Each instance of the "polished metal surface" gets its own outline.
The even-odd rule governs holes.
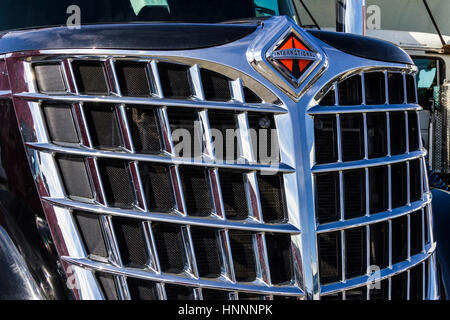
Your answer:
[[[369,113],[419,109],[418,104],[342,106],[323,107],[318,105],[319,100],[340,81],[352,75],[374,70],[396,71],[411,74],[416,71],[411,66],[370,60],[346,54],[304,33],[289,18],[275,17],[266,21],[251,35],[230,44],[198,50],[163,51],[101,50],[90,49],[54,50],[7,55],[9,71],[16,83],[12,91],[16,112],[31,164],[37,168],[35,178],[54,237],[59,239],[58,252],[66,266],[73,266],[78,285],[74,289],[79,299],[105,299],[94,276],[94,270],[114,274],[121,299],[131,298],[125,280],[129,276],[158,282],[158,299],[166,299],[165,284],[185,285],[195,289],[195,298],[201,299],[201,287],[228,291],[231,299],[238,299],[240,292],[264,295],[271,299],[275,295],[292,296],[302,299],[320,299],[322,295],[345,291],[352,288],[368,285],[372,279],[367,275],[328,285],[320,285],[317,235],[324,232],[339,231],[343,233],[346,229],[386,221],[419,210],[432,222],[429,190],[425,178],[421,200],[371,217],[368,209],[365,217],[319,225],[315,212],[315,191],[314,174],[321,172],[343,172],[350,169],[365,168],[367,175],[369,167],[421,159],[423,166],[424,150],[369,160],[367,146],[365,158],[359,161],[318,165],[314,164],[314,116],[318,114],[335,114],[337,118],[346,113]],[[267,51],[286,32],[292,30],[299,34],[323,56],[321,61],[296,90],[265,58]],[[174,106],[199,109],[203,133],[202,138],[205,150],[201,158],[193,160],[176,157],[166,110]],[[132,162],[132,178],[138,197],[136,207],[128,210],[111,207],[106,200],[96,160],[102,158],[124,159]],[[93,146],[82,107],[84,102],[103,102],[115,104],[125,145],[121,152],[96,150]],[[123,109],[127,103],[162,107],[157,112],[164,143],[164,152],[159,155],[137,154],[127,124],[127,116]],[[146,231],[146,244],[151,257],[147,269],[134,269],[122,265],[110,219],[115,216],[134,218],[142,221]],[[176,208],[171,214],[148,211],[138,168],[140,162],[169,164],[176,200]],[[179,164],[207,167],[213,203],[213,214],[205,219],[187,216],[178,168]],[[184,274],[173,275],[161,272],[151,225],[154,221],[182,225],[184,245],[188,259]],[[224,162],[216,159],[212,145],[208,114],[209,109],[235,110],[238,114],[239,134],[242,158],[235,162]],[[95,190],[95,203],[86,203],[67,198],[54,158],[55,154],[79,155],[89,158],[89,171]],[[60,146],[50,142],[40,106],[44,101],[63,101],[73,104],[82,142],[79,146]],[[253,156],[247,114],[250,110],[274,114],[279,140],[281,158],[279,162],[270,164],[256,163]],[[245,221],[232,221],[225,218],[218,168],[225,168],[246,170],[246,194],[251,195],[251,216]],[[223,263],[221,278],[214,280],[199,278],[190,230],[191,225],[218,229],[220,234],[220,255]],[[256,173],[269,173],[274,171],[282,173],[287,210],[287,223],[270,224],[262,221]],[[156,91],[151,98],[131,98],[122,96],[115,71],[115,62],[120,59],[146,62],[155,82]],[[102,225],[108,240],[109,258],[107,262],[89,259],[72,217],[74,208],[102,216]],[[290,234],[295,278],[288,284],[272,285],[265,238],[266,232]],[[88,96],[79,94],[71,66],[74,59],[106,60],[112,94],[108,96]],[[253,246],[257,259],[257,280],[251,283],[236,282],[228,230],[242,230],[253,231]],[[195,94],[188,100],[172,100],[164,98],[162,84],[159,78],[158,61],[187,64]],[[437,299],[434,253],[435,245],[432,230],[428,229],[429,239],[424,239],[424,252],[381,270],[381,277],[388,279],[421,263],[428,263],[428,287],[424,298]],[[58,61],[62,64],[68,90],[66,94],[51,95],[39,93],[33,77],[32,64],[41,61]],[[228,102],[206,101],[200,79],[199,68],[206,68],[230,77],[233,99]],[[243,93],[244,85],[264,99],[262,104],[246,104]],[[367,124],[365,119],[365,140],[367,140]]]
[[[365,35],[365,29],[366,25],[365,18],[365,0],[336,0],[336,31],[341,32],[353,33],[361,35]]]

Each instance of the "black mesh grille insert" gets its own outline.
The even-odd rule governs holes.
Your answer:
[[[389,103],[392,104],[403,104],[405,99],[404,94],[404,88],[403,75],[400,73],[388,73],[389,98]]]
[[[96,148],[111,150],[119,150],[122,144],[118,123],[115,112],[115,107],[111,105],[93,104],[85,104],[84,107],[87,123],[93,144]]]
[[[106,75],[105,68],[102,62],[92,61],[75,61],[72,63],[74,74],[79,92],[83,94],[104,95],[109,95],[109,88]]]
[[[410,151],[414,151],[419,149],[419,136],[418,119],[417,112],[413,111],[408,111],[408,125],[409,145],[409,149]]]
[[[337,135],[336,116],[319,116],[314,118],[315,138],[315,149],[316,161],[318,164],[336,162],[338,158],[337,153]]]
[[[192,109],[180,108],[167,108],[168,116],[172,133],[173,142],[175,146],[176,152],[180,157],[190,158],[192,157],[197,158],[201,156],[202,150],[202,128],[196,111]]]
[[[124,208],[131,208],[135,202],[134,198],[134,194],[132,186],[128,167],[128,163],[118,160],[102,160],[98,160],[98,164],[105,193],[107,202],[112,206]]]
[[[391,298],[393,300],[406,300],[407,298],[407,287],[408,289],[407,282],[407,273],[405,272],[393,277],[392,276],[391,283],[392,287]]]
[[[358,228],[347,230],[345,232],[345,242],[346,250],[345,248],[346,271],[346,277],[349,278],[362,275],[366,273],[367,269],[366,262],[366,228],[364,227],[362,228]]]
[[[110,274],[99,272],[97,272],[96,275],[99,285],[101,289],[106,300],[118,300],[118,296],[114,278],[114,276]]]
[[[221,160],[234,160],[238,158],[238,141],[236,132],[237,128],[236,120],[235,118],[236,116],[234,112],[217,111],[212,110],[208,111],[208,115],[210,126],[214,140],[215,151],[215,155],[216,159]]]
[[[368,150],[369,158],[373,158],[385,156],[387,155],[387,122],[385,113],[373,113],[367,115],[367,122]]]
[[[61,105],[47,104],[43,106],[43,110],[45,117],[50,138],[54,143],[79,143],[79,140],[76,127],[73,118],[72,110],[71,105]]]
[[[333,233],[319,234],[318,237],[319,263],[320,277],[322,284],[330,283],[340,281],[342,277],[341,258],[341,236],[340,232],[331,232]]]
[[[191,91],[189,82],[188,69],[190,69],[186,66],[159,62],[158,67],[159,75],[163,90],[164,95],[166,98],[181,99],[185,99],[191,97]]]
[[[208,70],[202,69],[200,70],[201,76],[204,93],[206,100],[219,101],[227,101],[231,100],[231,94],[229,82],[228,78],[218,73]]]
[[[209,216],[212,211],[207,176],[207,171],[201,167],[192,167],[180,166],[179,171],[184,194],[184,197],[188,214],[192,216]]]
[[[389,222],[382,222],[370,226],[370,261],[371,265],[375,265],[381,268],[386,268],[389,264]]]
[[[411,251],[411,255],[419,254],[422,250],[422,234],[423,236],[422,227],[422,210],[421,210],[411,213],[410,217],[411,237],[411,246],[410,244]]]
[[[316,208],[317,216],[319,223],[325,223],[335,221],[339,219],[340,215],[340,203],[339,199],[340,195],[339,186],[339,177],[337,173],[327,173],[325,174],[319,174],[315,176],[316,184]]]
[[[392,178],[391,176],[392,190],[392,207],[395,208],[400,207],[406,205],[407,201],[407,168],[406,163],[400,163],[391,165],[391,172]]]
[[[406,152],[406,135],[405,120],[405,116],[404,112],[391,112],[390,115],[390,126],[391,148],[391,154],[393,155],[402,154]]]
[[[253,235],[247,232],[235,231],[230,231],[229,233],[230,243],[234,265],[236,280],[241,282],[250,282],[256,280],[256,272],[255,257],[253,247]]]
[[[93,199],[93,194],[91,190],[91,186],[87,170],[84,159],[76,157],[62,156],[57,156],[56,158],[65,188],[67,195],[73,198]]]
[[[202,292],[203,300],[228,300],[228,292],[224,291],[207,289],[202,289]]]
[[[162,272],[173,273],[180,273],[184,271],[185,267],[186,256],[183,244],[182,230],[180,227],[163,224],[159,224],[153,223],[152,227],[157,250],[160,264]]]
[[[195,254],[199,275],[200,277],[211,278],[216,278],[221,275],[220,254],[218,240],[218,233],[214,230],[203,228],[192,227],[191,232]]]
[[[423,298],[423,265],[421,264],[410,270],[410,300],[422,300]]]
[[[346,291],[346,300],[358,300],[358,301],[362,300],[366,300],[367,296],[367,287],[360,287],[358,288]]]
[[[113,224],[119,247],[123,264],[138,267],[145,267],[148,262],[148,254],[146,250],[146,245],[143,226],[141,222],[128,219],[117,218],[113,218]]]
[[[331,301],[342,300],[342,292],[338,292],[338,293],[331,294],[324,296],[321,297],[321,300],[327,301]]]
[[[243,293],[239,293],[239,300],[255,301],[260,300],[264,300],[264,296],[262,295],[251,294]]]
[[[383,280],[372,285],[375,287],[370,290],[370,300],[374,300],[375,301],[379,300],[383,301],[388,300],[389,296],[389,280]]]
[[[135,96],[140,97],[145,96],[149,96],[151,92],[150,91],[149,82],[146,69],[147,64],[145,63],[131,62],[119,61],[115,63],[116,71],[119,83],[121,89],[122,95],[127,96]]]
[[[257,176],[258,180],[260,199],[262,210],[263,220],[266,222],[279,222],[285,220],[285,204],[283,183],[283,179],[281,175],[268,175],[258,174]]]
[[[402,261],[406,260],[407,256],[408,242],[408,238],[407,231],[408,225],[407,216],[402,217],[398,218],[392,220],[392,260],[394,264]]]
[[[376,213],[388,210],[388,168],[384,166],[382,167],[377,167],[369,168],[369,185],[370,213]]]
[[[37,84],[39,92],[46,93],[66,92],[66,87],[64,81],[60,64],[40,64],[34,66],[34,70]]]
[[[284,235],[266,234],[265,238],[266,240],[267,250],[269,263],[271,274],[271,279],[273,284],[279,284],[291,281],[293,276],[292,267],[291,241],[289,235]]]
[[[370,72],[364,74],[365,87],[366,99],[366,104],[371,105],[384,104],[386,101],[385,78],[384,73],[380,72]]]
[[[165,284],[166,295],[168,300],[194,300],[193,292],[192,288],[181,286]]]
[[[338,84],[339,100],[340,105],[362,105],[362,84],[360,75],[355,75],[343,81]]]
[[[344,114],[340,116],[341,121],[342,141],[342,155],[343,161],[348,161],[359,160],[364,157],[364,129],[363,118],[361,114]]]
[[[365,176],[365,170],[351,170],[343,173],[344,189],[344,213],[345,219],[349,219],[357,217],[365,216],[366,206]]]
[[[156,284],[150,281],[146,281],[141,279],[127,278],[128,287],[132,300],[157,300],[158,298]]]
[[[415,81],[414,76],[410,75],[407,75],[405,76],[406,80],[407,98],[407,103],[416,103],[416,92]]]
[[[278,137],[274,117],[270,115],[264,115],[256,113],[248,113],[248,121],[251,132],[254,158],[259,162],[267,163],[278,162],[280,158],[279,153]]]
[[[248,207],[247,200],[244,183],[245,183],[245,177],[243,172],[236,171],[230,170],[225,170],[220,169],[219,172],[222,195],[225,212],[227,218],[231,220],[245,220],[248,216]]]
[[[127,108],[127,116],[133,141],[135,150],[138,153],[160,153],[162,148],[160,141],[159,126],[156,114],[157,111],[153,109]]]
[[[417,201],[421,199],[422,195],[421,194],[422,183],[421,182],[421,170],[420,168],[421,164],[421,160],[417,159],[417,160],[410,161],[410,198],[411,202]]]
[[[75,211],[73,214],[85,246],[88,254],[100,257],[107,258],[108,254],[105,243],[102,230],[101,224],[97,215],[93,214],[89,214],[81,212]]]
[[[171,212],[175,207],[175,200],[171,181],[170,170],[168,167],[152,164],[140,163],[140,174],[149,210],[159,212]]]
[[[261,103],[263,102],[261,98],[254,93],[253,91],[246,87],[243,88],[244,94],[244,96],[245,102],[250,103]]]

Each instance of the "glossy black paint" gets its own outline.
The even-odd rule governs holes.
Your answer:
[[[0,53],[34,50],[53,49],[78,49],[82,48],[148,50],[172,50],[195,49],[222,45],[240,39],[253,32],[258,25],[252,21],[245,24],[216,24],[152,23],[142,24],[138,23],[120,24],[82,25],[80,29],[70,29],[66,27],[56,27],[6,32],[0,36]]]
[[[365,36],[362,36],[354,34],[314,30],[308,30],[309,33],[317,38],[341,51],[364,58],[389,62],[409,64],[414,64],[409,55],[403,50],[397,46],[389,42]]]
[[[3,249],[0,253],[0,299],[28,299],[32,293],[43,299],[64,299],[70,296],[69,291],[65,289],[64,281],[57,267],[58,260],[45,219],[37,192],[28,163],[18,127],[12,104],[9,99],[0,100],[0,152],[1,156],[0,173],[0,245]]]

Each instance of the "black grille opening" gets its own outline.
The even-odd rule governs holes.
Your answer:
[[[209,229],[203,228],[191,227],[191,233],[199,275],[200,277],[211,278],[218,278],[221,274],[220,252],[218,235],[217,231]]]
[[[334,89],[330,89],[320,101],[319,104],[321,106],[333,106],[336,104],[336,100],[335,93]]]
[[[60,64],[38,64],[34,65],[34,69],[38,91],[44,93],[62,93],[66,92],[66,88]]]
[[[193,289],[188,287],[183,286],[171,285],[167,284],[165,285],[166,295],[168,300],[194,300]]]
[[[364,74],[366,100],[366,105],[374,105],[385,104],[386,102],[385,78],[384,73],[380,72],[369,72]]]
[[[161,153],[162,147],[160,137],[158,120],[155,109],[144,109],[131,107],[127,107],[127,116],[134,145],[135,151],[138,153]]]
[[[255,301],[260,300],[265,300],[265,296],[261,295],[252,294],[244,293],[239,293],[239,300]]]
[[[229,293],[226,291],[217,290],[209,289],[202,289],[202,294],[203,300],[228,300]]]
[[[411,213],[410,218],[410,227],[411,233],[410,237],[411,241],[410,248],[411,246],[411,255],[419,254],[422,250],[422,237],[423,233],[422,228],[422,216],[423,218],[422,210],[421,210]]]
[[[350,219],[358,217],[364,216],[366,212],[366,205],[365,174],[365,170],[352,170],[350,171],[346,171],[343,173],[344,189],[344,213],[345,219]]]
[[[406,216],[401,217],[392,220],[392,261],[394,264],[403,261],[407,259],[408,249],[408,220]]]
[[[371,265],[375,265],[380,267],[381,269],[386,268],[389,264],[389,222],[381,222],[370,226],[370,261]]]
[[[360,114],[344,114],[340,116],[342,136],[342,157],[343,161],[349,161],[360,160],[364,158],[365,149],[364,144],[364,131],[363,116]]]
[[[406,135],[405,120],[405,116],[404,112],[390,112],[390,126],[391,148],[391,154],[394,155],[402,154],[406,152]]]
[[[343,299],[342,294],[342,292],[340,292],[336,293],[327,295],[321,297],[321,300],[328,301],[332,301],[341,300]]]
[[[400,163],[391,165],[391,173],[392,195],[392,207],[395,208],[407,205],[407,193],[408,189],[407,182],[407,168],[406,163]]]
[[[85,247],[88,254],[99,257],[106,258],[108,257],[108,253],[103,235],[101,223],[98,216],[94,214],[90,214],[77,211],[73,211],[73,215]]]
[[[156,245],[157,251],[162,272],[173,273],[182,273],[185,269],[186,255],[183,244],[184,242],[181,227],[174,226],[166,224],[153,223],[152,228]]]
[[[171,182],[170,167],[152,164],[140,163],[140,173],[149,211],[164,212],[168,213],[172,212],[175,207],[175,199]]]
[[[365,227],[361,228],[357,228],[348,230],[345,231],[345,243],[346,277],[350,278],[358,276],[365,274],[367,270],[366,261],[367,261],[366,256],[367,252],[366,247],[366,228]]]
[[[84,159],[77,157],[65,156],[57,155],[56,159],[65,188],[66,194],[70,197],[75,199],[93,200],[93,195],[86,165]]]
[[[404,88],[403,75],[400,73],[388,73],[388,77],[389,97],[389,103],[392,104],[403,104],[405,100],[404,93]]]
[[[59,105],[53,104],[45,104],[43,107],[43,113],[44,113],[48,131],[50,139],[56,144],[63,144],[70,143],[77,144],[79,143],[79,139],[76,126],[73,117],[72,109],[71,105],[67,105],[63,104]]]
[[[250,103],[262,103],[263,101],[257,94],[248,88],[246,87],[243,88],[245,102]]]
[[[391,299],[394,300],[406,300],[407,298],[407,287],[408,289],[407,280],[407,272],[404,272],[400,274],[393,277],[392,276],[391,283]]]
[[[371,289],[370,290],[370,300],[379,301],[385,301],[389,299],[389,280],[383,280],[373,284],[373,288]]]
[[[265,175],[260,173],[257,176],[262,214],[264,222],[280,222],[286,220],[286,206],[284,196],[283,178],[282,175]]]
[[[118,300],[118,295],[114,277],[112,274],[109,274],[100,272],[96,272],[96,277],[99,285],[104,296],[106,300]]]
[[[230,243],[234,265],[236,280],[240,282],[253,282],[256,278],[256,259],[254,254],[253,243],[253,236],[251,233],[238,231],[230,231],[229,233]]]
[[[225,212],[227,219],[234,220],[244,220],[248,218],[248,206],[246,193],[245,189],[245,185],[246,181],[245,174],[242,172],[231,170],[219,169],[220,183],[223,201]]]
[[[212,134],[214,140],[215,154],[216,159],[221,160],[234,160],[238,159],[238,152],[239,148],[237,131],[236,114],[232,112],[209,110],[208,115],[209,121]]]
[[[113,224],[123,264],[127,266],[140,267],[145,267],[149,261],[149,257],[146,249],[145,232],[141,221],[118,218],[113,218]]]
[[[416,92],[415,79],[413,75],[407,75],[405,76],[406,80],[407,98],[407,103],[416,103]]]
[[[116,207],[127,208],[132,208],[135,203],[133,187],[132,188],[131,178],[127,162],[117,160],[103,159],[98,161],[99,170],[101,177],[105,193],[106,199],[109,205]]]
[[[115,106],[111,105],[95,104],[85,104],[84,109],[87,123],[93,145],[98,148],[109,150],[120,150],[122,144],[118,121],[115,112]]]
[[[293,276],[292,258],[291,247],[291,241],[290,236],[286,235],[266,234],[265,238],[266,240],[267,250],[272,282],[274,284],[279,284],[289,282],[292,280]]]
[[[337,133],[336,116],[318,116],[314,118],[315,138],[315,152],[316,162],[319,164],[336,162],[338,160],[337,149]]]
[[[418,120],[418,116],[417,112],[413,111],[408,111],[408,128],[409,146],[409,150],[411,151],[415,151],[419,149],[419,133]]]
[[[368,152],[369,158],[373,158],[382,157],[387,155],[387,122],[385,113],[372,113],[367,115],[367,125],[368,147]]]
[[[410,161],[409,165],[410,167],[410,198],[411,202],[418,201],[422,198],[422,190],[421,175],[421,171],[420,167],[421,165],[421,161],[422,160],[418,159],[416,160]]]
[[[355,289],[349,290],[346,291],[346,300],[357,300],[359,301],[368,299],[367,298],[367,287],[360,287]]]
[[[197,158],[201,157],[203,145],[202,144],[202,127],[197,113],[194,109],[180,108],[169,108],[167,110],[176,155],[186,158]]]
[[[119,83],[121,89],[122,95],[127,96],[145,97],[151,94],[147,72],[147,63],[131,62],[123,61],[119,61],[115,63],[116,71]]]
[[[127,278],[127,283],[130,294],[132,300],[139,300],[137,301],[146,300],[158,300],[158,296],[156,284],[153,282],[140,279],[132,278]]]
[[[180,177],[183,190],[187,213],[192,216],[196,216],[205,217],[210,215],[212,211],[211,201],[209,191],[209,183],[207,177],[208,172],[203,167],[196,167],[180,166],[179,169]]]
[[[205,97],[206,100],[217,101],[227,101],[231,100],[231,92],[229,83],[230,79],[218,73],[209,70],[201,69],[200,71],[201,75],[203,88]]]
[[[159,76],[163,90],[163,93],[166,98],[181,99],[185,99],[190,97],[192,93],[191,92],[189,77],[188,73],[190,68],[187,66],[159,62],[158,65]]]
[[[77,84],[78,90],[81,94],[104,95],[109,95],[109,88],[106,73],[105,67],[103,63],[98,61],[75,61],[72,63],[75,79]]]
[[[424,298],[423,295],[423,287],[424,289],[423,282],[423,264],[420,264],[410,270],[410,300],[421,300]]]
[[[328,283],[337,282],[342,279],[341,254],[341,232],[330,232],[332,233],[320,234],[318,236],[319,266],[321,283],[324,284]]]
[[[369,168],[369,189],[370,209],[370,213],[376,213],[388,210],[388,202],[389,198],[388,191],[388,168],[384,166],[382,167],[377,167]]]
[[[339,177],[338,173],[327,173],[325,174],[319,174],[315,176],[316,188],[316,208],[317,216],[319,223],[325,223],[339,220],[340,216],[340,202],[339,198],[340,196]]]
[[[338,84],[339,105],[362,105],[362,81],[360,75],[354,75]]]
[[[259,162],[266,163],[270,163],[279,162],[280,159],[278,139],[278,134],[276,128],[275,120],[273,116],[269,115],[254,113],[248,113],[248,120],[252,142],[254,158]]]
[[[428,243],[430,239],[429,238],[429,227],[430,229],[428,213],[428,208],[425,208],[424,211],[424,224],[425,234],[424,232],[425,243]]]

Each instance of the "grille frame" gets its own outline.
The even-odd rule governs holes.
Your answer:
[[[104,298],[92,270],[103,270],[114,275],[120,299],[130,299],[125,277],[131,277],[158,282],[157,293],[164,299],[164,283],[174,283],[194,288],[194,297],[201,300],[201,291],[198,287],[227,290],[230,299],[239,299],[238,292],[260,294],[270,299],[278,295],[295,297],[299,299],[320,299],[322,295],[344,292],[368,283],[368,276],[333,286],[317,286],[318,280],[316,234],[322,232],[314,220],[314,186],[312,177],[315,172],[331,170],[344,170],[348,164],[314,166],[311,150],[314,145],[310,112],[324,112],[315,107],[317,94],[326,93],[329,83],[356,70],[376,68],[414,71],[407,66],[368,60],[336,52],[324,45],[325,52],[331,62],[335,59],[345,59],[345,65],[332,64],[321,76],[313,81],[298,102],[291,100],[285,93],[252,69],[245,58],[247,49],[255,35],[250,36],[231,45],[189,52],[138,52],[118,50],[45,50],[29,59],[23,59],[24,55],[7,57],[12,76],[17,78],[18,87],[12,92],[19,121],[26,121],[29,128],[36,128],[31,136],[21,128],[31,158],[30,163],[39,164],[36,180],[48,219],[52,225],[59,226],[52,230],[53,236],[65,240],[57,246],[65,268],[75,266],[67,275],[74,274],[79,284],[74,290],[79,298]],[[230,221],[218,219],[224,212],[220,202],[220,186],[211,188],[217,196],[212,221],[180,215],[173,217],[158,213],[149,214],[139,177],[138,161],[146,161],[176,165],[192,165],[210,168],[210,176],[217,179],[217,168],[229,168],[253,171],[248,178],[247,188],[257,190],[256,172],[269,172],[274,169],[267,165],[252,162],[251,148],[245,148],[244,155],[250,162],[228,164],[219,162],[191,161],[165,155],[135,155],[126,122],[126,113],[122,106],[127,104],[157,106],[164,105],[190,108],[266,112],[276,114],[276,124],[280,131],[278,140],[282,141],[279,171],[284,174],[284,188],[290,192],[287,200],[289,224],[266,224],[261,222],[260,201],[256,198],[248,221]],[[131,217],[141,220],[147,231],[151,257],[156,261],[150,226],[152,221],[186,225],[186,235],[189,240],[189,226],[205,226],[219,230],[226,248],[229,242],[226,230],[244,230],[254,232],[254,246],[265,253],[264,232],[290,234],[293,253],[293,268],[296,282],[287,286],[271,286],[267,262],[264,256],[257,258],[259,282],[246,284],[238,283],[224,277],[221,283],[195,278],[195,260],[191,255],[186,275],[159,275],[157,263],[150,261],[148,270],[137,270],[124,267],[121,261],[111,221],[111,216]],[[163,99],[160,82],[156,81],[156,91],[150,99],[122,97],[114,73],[114,60],[118,58],[149,62],[149,70],[154,78],[155,59],[192,65],[192,80],[196,93],[191,100],[179,100]],[[120,129],[124,139],[123,152],[93,150],[85,123],[82,104],[96,100],[117,104]],[[107,204],[98,172],[97,158],[111,158],[129,161],[136,191],[136,210],[111,208]],[[52,158],[55,153],[84,156],[92,159],[88,162],[95,193],[95,203],[78,203],[67,199]],[[40,109],[41,100],[72,102],[83,148],[72,148],[53,145],[48,138]],[[88,259],[70,216],[74,208],[101,215],[109,252],[108,264]],[[101,59],[105,64],[112,95],[97,97],[77,94],[70,65],[72,59]],[[40,94],[32,80],[32,62],[45,60],[62,61],[68,93],[59,95]],[[232,83],[234,98],[232,102],[212,102],[203,100],[197,69],[203,66],[235,79]],[[418,261],[412,260],[381,273],[384,279],[408,270],[418,263],[428,261],[429,278],[433,279],[435,263],[433,254],[435,247],[432,233],[429,229],[430,243]],[[242,86],[248,86],[260,95],[265,95],[263,104],[245,103]],[[365,110],[381,112],[388,110],[419,110],[416,104],[394,107],[387,105],[368,106]],[[267,22],[266,27],[280,33],[292,24],[280,18],[275,18]],[[171,141],[165,106],[158,114],[162,121],[161,135],[167,142]],[[379,158],[359,162],[360,167],[381,165]],[[432,282],[426,297],[435,299],[436,293]],[[177,213],[183,212],[182,195],[179,191]],[[248,123],[242,115],[237,122],[248,129]],[[357,220],[334,228],[351,228]],[[401,155],[384,161],[402,161],[406,158]],[[21,68],[25,69],[28,79],[21,81]],[[338,107],[329,107],[326,112],[339,113]],[[357,112],[362,106],[352,106],[347,112]],[[423,157],[423,150],[407,157]],[[427,215],[431,223],[431,213],[428,206]],[[173,178],[179,183],[176,169]],[[231,257],[226,255],[223,260],[231,261]],[[207,144],[207,152],[214,150]],[[274,104],[279,99],[282,104]],[[166,149],[172,147],[168,142]],[[364,216],[361,221],[367,223]]]

